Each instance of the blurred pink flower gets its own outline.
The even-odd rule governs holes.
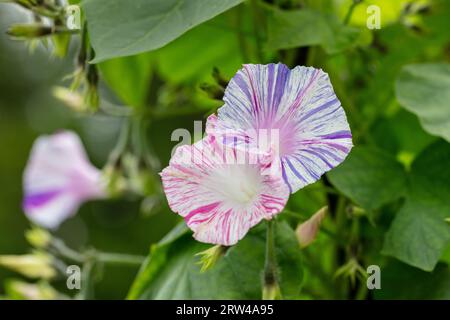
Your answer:
[[[101,172],[90,163],[80,140],[74,132],[64,131],[55,134],[42,136],[37,139],[32,147],[31,154],[24,172],[24,191],[23,208],[28,218],[38,225],[48,228],[56,228],[65,220],[76,213],[82,203],[89,200],[105,197],[105,190],[101,182]]]
[[[257,224],[263,219],[270,219],[284,208],[289,196],[289,191],[287,186],[284,182],[271,153],[260,153],[256,151],[247,151],[226,147],[222,149],[216,144],[214,136],[209,136],[204,139],[190,146],[182,146],[177,149],[168,166],[161,173],[164,188],[170,208],[183,217],[188,225],[194,232],[194,236],[198,241],[229,246],[235,244],[246,235],[249,229]]]

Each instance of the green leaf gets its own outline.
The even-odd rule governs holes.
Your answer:
[[[410,182],[406,203],[397,214],[389,230],[386,235],[383,250],[383,254],[391,255],[404,262],[426,271],[432,271],[443,253],[450,243],[450,227],[444,219],[449,217],[450,207],[449,197],[450,193],[450,187],[448,183],[450,179],[450,145],[443,141],[438,141],[423,151],[413,164],[411,173]]]
[[[413,159],[424,149],[432,143],[436,141],[437,137],[431,136],[423,130],[416,116],[401,108],[396,114],[391,117],[378,120],[372,130],[372,134],[377,146],[386,151],[387,150],[397,157],[398,160],[403,162],[409,168]]]
[[[211,72],[214,67],[220,67],[220,72],[229,77],[233,76],[238,69],[241,68],[242,64],[248,62],[243,60],[240,53],[241,49],[237,40],[235,28],[232,22],[239,13],[235,8],[223,15],[221,15],[189,31],[171,43],[155,52],[158,57],[158,70],[164,78],[174,83],[192,83],[211,80]],[[243,35],[247,44],[252,44],[255,40],[248,33],[243,31]],[[241,19],[245,22],[250,19]],[[208,46],[204,45],[207,42]]]
[[[403,194],[406,179],[404,170],[401,164],[396,161],[394,157],[375,148],[355,146],[347,159],[339,166],[327,174],[332,184],[340,191],[359,205],[368,210],[372,210],[378,208],[382,205],[397,199]]]
[[[325,188],[322,181],[320,180],[315,183],[311,185],[306,186],[290,196],[288,206],[291,210],[305,214],[308,216],[311,216],[321,208],[327,205],[327,201],[326,192],[324,192]]]
[[[437,63],[433,64],[420,64],[408,65],[403,68],[398,77],[396,84],[396,95],[399,102],[404,108],[418,116],[423,127],[429,133],[443,138],[450,142],[450,64],[442,63]]]
[[[148,53],[133,56],[114,59],[100,63],[99,66],[102,77],[108,85],[125,104],[135,107],[141,107],[145,106],[151,80],[153,56]]]
[[[164,241],[153,248],[149,258],[138,275],[129,294],[129,299],[261,299],[261,275],[264,264],[265,242],[265,227],[261,224],[253,230],[235,246],[231,247],[213,268],[201,274],[198,260],[195,254],[209,247],[194,240],[190,234],[184,234],[170,242]],[[297,298],[301,288],[302,272],[300,257],[300,250],[293,230],[285,223],[277,223],[276,234],[276,246],[277,256],[281,272],[281,288],[285,298]]]
[[[274,50],[316,45],[321,45],[327,53],[333,54],[355,46],[360,35],[360,29],[343,25],[335,16],[329,15],[325,15],[317,11],[307,9],[299,10],[285,11],[273,8],[269,16],[268,33],[268,48]]]
[[[444,264],[438,264],[432,273],[425,272],[398,262],[392,262],[382,269],[381,276],[381,290],[374,290],[375,299],[398,299],[431,300],[450,299],[450,269],[448,265]]]
[[[104,60],[119,57],[132,55],[143,52],[160,48],[178,37],[190,29],[239,4],[242,0],[135,0],[131,1],[125,0],[87,0],[83,4],[87,19],[91,42],[96,54],[93,64]]]

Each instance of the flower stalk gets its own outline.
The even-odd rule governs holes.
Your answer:
[[[275,247],[274,230],[274,226],[275,222],[272,220],[268,220],[266,224],[267,225],[266,238],[266,245],[265,262],[263,278],[263,283],[262,300],[276,300],[281,299],[281,293],[278,281],[278,269],[277,265]]]

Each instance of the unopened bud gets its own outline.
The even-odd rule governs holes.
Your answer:
[[[0,3],[14,3],[19,5],[25,8],[29,9],[37,4],[36,1],[37,0],[0,0]]]
[[[32,229],[28,230],[25,232],[25,236],[28,242],[34,247],[39,249],[43,249],[47,247],[50,242],[52,237],[50,233],[46,230],[38,227],[33,227]]]
[[[49,279],[53,278],[56,274],[56,272],[52,265],[52,260],[51,256],[45,253],[41,252],[35,252],[31,254],[21,255],[6,255],[0,256],[0,265],[19,273],[27,277],[32,278],[38,278]]]
[[[117,165],[112,163],[106,166],[103,170],[103,177],[102,175],[103,182],[106,186],[106,189],[110,197],[114,197],[118,196],[123,193],[126,189],[127,184],[121,168]]]
[[[220,100],[222,99],[224,95],[224,88],[216,84],[212,84],[204,83],[199,86],[199,88],[204,92],[205,92],[208,97],[216,100]]]
[[[86,91],[85,92],[84,101],[85,103],[91,111],[95,111],[98,109],[99,105],[99,98],[97,89],[97,85],[89,84]]]
[[[12,299],[25,300],[53,300],[62,298],[62,295],[60,294],[44,280],[35,284],[17,280],[11,280],[6,283],[5,287],[8,294],[8,298]]]
[[[49,35],[53,33],[53,28],[39,23],[34,23],[32,24],[17,24],[11,25],[7,31],[7,34],[13,37],[18,38],[34,38],[41,37]]]
[[[272,282],[274,283],[268,283],[263,286],[262,296],[262,300],[280,300],[282,297],[280,288],[277,282]]]
[[[217,67],[214,67],[213,69],[212,76],[218,85],[222,87],[223,88],[227,87],[228,83],[228,80],[222,75]]]
[[[71,109],[77,112],[84,112],[86,109],[83,98],[79,93],[63,87],[55,86],[52,91],[54,97],[61,101]]]
[[[306,221],[298,225],[296,231],[296,235],[301,248],[304,248],[311,244],[315,239],[318,233],[320,225],[325,216],[329,207],[325,206],[318,211],[310,218]]]
[[[360,217],[366,215],[366,213],[365,209],[362,208],[357,206],[351,205],[347,207],[347,213],[351,216]]]
[[[201,267],[200,272],[204,272],[212,268],[220,259],[225,254],[229,247],[224,246],[220,245],[216,245],[208,249],[198,253],[195,255],[200,257],[198,264],[202,266]]]
[[[160,196],[156,195],[152,195],[144,198],[141,203],[140,208],[140,212],[145,216],[150,216],[156,213],[157,212],[161,202]]]

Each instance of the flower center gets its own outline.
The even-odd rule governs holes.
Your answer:
[[[211,190],[219,194],[223,201],[231,206],[239,206],[252,204],[259,192],[262,180],[259,169],[256,165],[228,164],[216,169],[208,178],[208,184]]]

